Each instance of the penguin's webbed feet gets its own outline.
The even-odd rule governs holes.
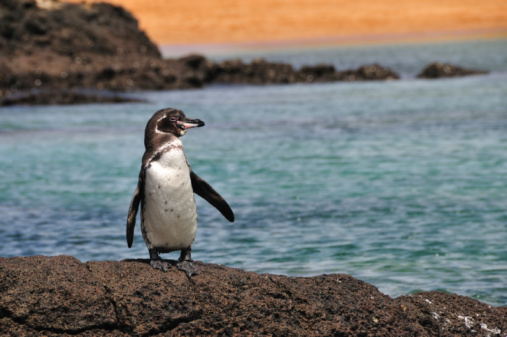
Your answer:
[[[191,260],[187,260],[183,261],[179,261],[176,266],[179,270],[184,271],[189,279],[194,275],[199,275],[200,273],[198,269],[193,265]]]
[[[197,275],[200,274],[199,270],[192,264],[191,253],[191,247],[189,247],[189,248],[181,250],[181,254],[177,264],[176,265],[179,270],[184,271],[190,280],[193,275]]]
[[[155,269],[161,270],[165,272],[169,271],[168,270],[171,266],[169,262],[168,261],[164,261],[160,259],[156,259],[154,260],[150,260],[150,265]]]
[[[171,266],[169,262],[161,259],[156,249],[149,249],[150,259],[150,265],[155,269],[161,270],[165,272],[169,271],[168,270]]]

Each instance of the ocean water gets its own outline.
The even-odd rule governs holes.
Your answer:
[[[379,290],[394,297],[423,290],[440,290],[469,296],[496,306],[507,306],[507,39],[430,44],[301,49],[265,53],[266,58],[299,64],[332,63],[340,70],[374,62],[388,66],[404,75],[401,81],[272,86],[215,86],[199,90],[136,93],[149,103],[0,108],[0,257],[69,254],[83,261],[149,257],[138,224],[132,249],[126,248],[125,223],[130,200],[135,189],[143,150],[143,133],[146,122],[157,109],[171,106],[184,110],[188,116],[205,120],[206,127],[191,130],[182,139],[189,162],[195,171],[219,191],[234,209],[237,221],[230,225],[215,209],[198,197],[199,227],[193,250],[194,259],[262,273],[308,276],[329,273],[346,273],[378,286]],[[419,80],[414,77],[427,63],[437,60],[492,70],[492,74],[453,79]],[[255,59],[261,52],[228,56]],[[178,252],[162,256],[176,260]]]

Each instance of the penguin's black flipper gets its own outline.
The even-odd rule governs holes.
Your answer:
[[[231,222],[234,222],[234,214],[232,210],[226,201],[205,181],[197,175],[192,171],[190,171],[190,174],[193,191],[198,195],[207,201],[218,210],[225,218]]]
[[[140,175],[139,182],[133,196],[128,213],[127,223],[126,230],[127,243],[129,248],[131,248],[133,243],[134,231],[136,220],[136,218],[140,202],[142,197],[141,192],[143,189],[143,184],[142,175]]]

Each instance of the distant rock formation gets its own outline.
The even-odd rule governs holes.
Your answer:
[[[480,70],[468,69],[453,65],[445,63],[438,62],[434,62],[426,66],[417,76],[418,78],[433,79],[443,78],[450,77],[457,77],[473,75],[484,74],[490,73],[488,71]]]
[[[249,63],[244,63],[241,59],[227,60],[220,62],[213,62],[200,55],[190,55],[178,60],[187,66],[188,71],[184,78],[194,77],[194,82],[203,85],[216,83],[227,84],[283,84],[328,82],[343,81],[358,81],[385,80],[400,79],[399,75],[389,69],[376,64],[345,71],[337,71],[333,65],[324,64],[320,64],[313,66],[304,66],[299,70],[294,69],[292,65],[283,63],[269,62],[261,58],[256,59]],[[190,69],[194,70],[193,74]]]
[[[495,308],[470,298],[438,292],[422,292],[394,299],[379,292],[376,287],[343,274],[335,274],[310,277],[290,277],[249,272],[223,266],[196,262],[202,274],[189,279],[174,267],[166,273],[153,269],[146,260],[91,262],[82,263],[69,255],[52,257],[33,256],[29,257],[0,258],[0,330],[3,336],[202,336],[404,336],[504,336],[507,331],[507,307]]]
[[[377,65],[362,67],[357,70],[337,71],[330,65],[308,66],[296,71],[290,64],[270,62],[260,59],[246,64],[239,60],[214,62],[199,55],[190,55],[182,58],[163,60],[158,49],[138,27],[137,20],[123,8],[104,3],[92,4],[72,4],[51,0],[3,0],[0,5],[0,105],[14,103],[12,98],[5,100],[12,92],[38,89],[30,95],[47,95],[48,90],[65,90],[79,88],[90,88],[113,91],[158,90],[196,88],[215,83],[276,84],[288,83],[396,79],[398,75]],[[62,101],[54,94],[38,101],[73,103],[68,100]],[[82,102],[76,94],[76,102]]]
[[[112,95],[101,96],[101,90],[113,91],[158,90],[197,88],[216,83],[258,85],[347,81],[370,81],[395,80],[401,78],[398,74],[377,64],[362,66],[357,69],[339,70],[328,64],[307,65],[298,70],[293,65],[257,59],[247,64],[240,60],[212,61],[198,54],[174,59],[163,59],[156,45],[139,29],[137,21],[130,13],[120,7],[104,3],[90,4],[72,4],[51,0],[1,0],[0,5],[0,106],[21,103],[28,104],[33,103],[62,104],[108,101]],[[436,62],[426,68],[418,77],[433,78],[484,73]],[[59,94],[55,92],[81,88],[95,89],[97,93]],[[21,100],[17,98],[20,91],[25,92]]]

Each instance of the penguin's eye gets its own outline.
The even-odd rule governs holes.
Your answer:
[[[175,122],[179,120],[179,117],[176,117],[172,116],[168,119],[172,122]]]

